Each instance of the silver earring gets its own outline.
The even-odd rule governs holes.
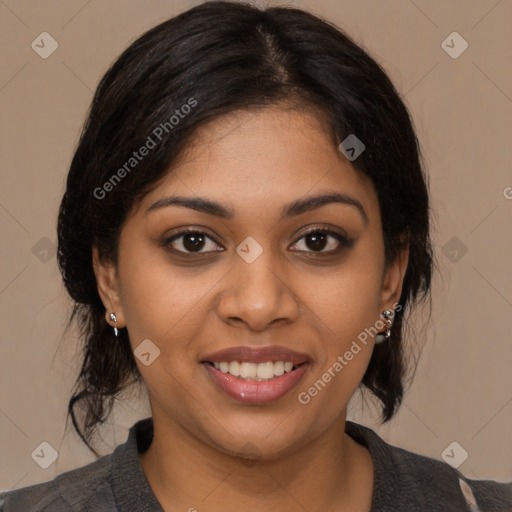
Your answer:
[[[115,314],[113,313],[110,314],[110,319],[115,322],[114,333],[116,337],[118,336],[117,319]]]
[[[380,333],[376,335],[375,340],[375,344],[379,344],[389,339],[391,335],[391,328],[393,324],[392,318],[394,317],[394,311],[389,309],[385,309],[382,314],[383,318],[388,322],[388,326],[384,333]]]

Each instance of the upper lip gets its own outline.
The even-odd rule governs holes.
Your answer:
[[[202,358],[202,362],[225,362],[234,361],[258,363],[272,361],[289,361],[297,365],[310,361],[308,356],[284,347],[276,345],[260,347],[255,347],[247,345],[226,348],[225,349],[209,354]]]

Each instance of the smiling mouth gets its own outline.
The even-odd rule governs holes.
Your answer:
[[[256,405],[269,404],[277,401],[286,395],[302,380],[310,365],[309,361],[295,363],[284,360],[252,362],[236,361],[203,361],[202,365],[215,385],[233,399],[244,404]]]
[[[311,364],[311,356],[280,345],[260,346],[242,345],[227,348],[202,356],[200,360],[202,366],[215,386],[237,402],[252,405],[268,404],[279,401],[291,392],[305,376]]]
[[[267,361],[258,363],[243,361],[227,361],[217,362],[205,361],[204,363],[208,364],[221,372],[238,378],[242,380],[259,382],[272,380],[285,374],[292,372],[305,363],[295,364],[290,361]]]

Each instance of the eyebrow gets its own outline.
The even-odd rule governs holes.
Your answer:
[[[360,214],[366,225],[368,222],[368,217],[360,201],[346,194],[337,192],[333,192],[308,197],[295,200],[284,207],[281,213],[281,219],[284,219],[299,215],[316,209],[328,204],[335,203],[350,206],[356,209]],[[200,197],[170,196],[161,199],[154,203],[146,210],[145,214],[159,209],[171,206],[185,207],[224,219],[232,219],[236,216],[234,210],[214,201]]]

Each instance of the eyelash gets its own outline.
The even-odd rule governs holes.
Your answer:
[[[333,250],[327,251],[322,250],[318,251],[307,250],[305,251],[301,250],[296,252],[304,252],[316,255],[332,255],[342,251],[344,249],[350,249],[353,245],[355,240],[348,238],[344,235],[335,231],[330,228],[321,226],[315,226],[302,234],[292,245],[294,245],[307,236],[313,234],[325,234],[334,238],[339,242],[339,247]],[[197,251],[199,252],[177,250],[171,247],[172,243],[177,240],[188,235],[202,235],[219,245],[216,240],[215,240],[205,232],[194,228],[187,228],[175,234],[171,237],[164,240],[162,245],[170,251],[176,254],[183,255],[207,254],[213,252],[222,252],[220,251]]]

